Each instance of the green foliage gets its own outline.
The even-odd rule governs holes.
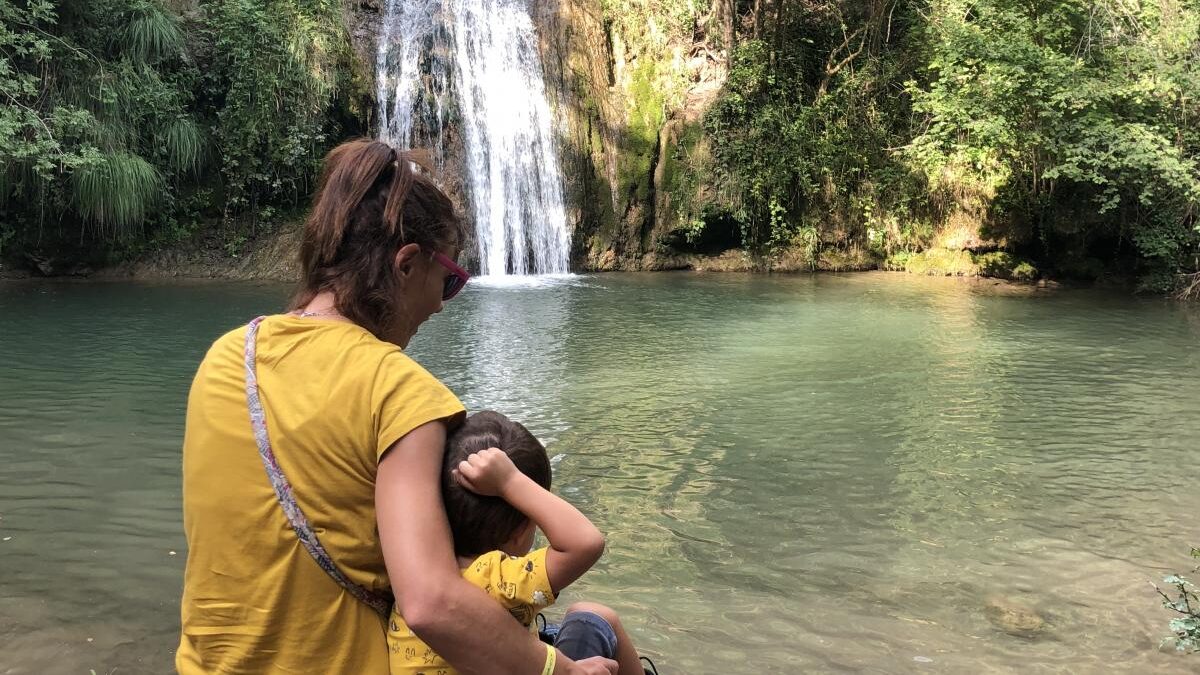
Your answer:
[[[52,2],[31,2],[23,7],[9,0],[0,0],[0,92],[7,101],[0,108],[0,174],[0,206],[8,204],[16,191],[30,182],[50,178],[58,166],[74,164],[80,160],[80,153],[72,151],[70,143],[91,121],[90,114],[74,106],[54,110],[38,105],[43,95],[42,79],[35,72],[54,56],[57,44],[48,32],[59,20]]]
[[[1000,278],[1018,281],[1033,281],[1038,277],[1039,271],[1031,262],[1022,259],[1006,251],[994,251],[971,256],[973,261],[979,268],[982,276]]]
[[[158,140],[161,147],[165,150],[171,170],[180,173],[199,170],[203,149],[203,140],[200,129],[194,120],[186,117],[180,117],[167,124]]]
[[[864,249],[890,249],[878,235],[899,230],[898,220],[917,219],[917,203],[910,195],[918,194],[920,179],[893,157],[886,148],[903,144],[906,106],[887,86],[902,65],[886,48],[887,18],[854,3],[825,3],[819,12],[805,12],[794,6],[768,31],[738,42],[723,93],[704,121],[714,149],[713,177],[718,193],[727,196],[724,215],[738,222],[746,248],[765,253],[788,245],[803,228],[815,228],[829,241]],[[839,66],[834,56],[854,52],[856,40],[860,56]],[[846,22],[862,23],[853,36],[848,35]]]
[[[15,236],[15,231],[10,223],[0,221],[0,256],[3,256],[7,244]]]
[[[1180,615],[1170,619],[1169,626],[1172,636],[1166,639],[1163,643],[1172,643],[1177,650],[1183,652],[1200,652],[1200,596],[1194,583],[1179,575],[1169,575],[1163,579],[1163,583],[1173,587],[1174,598],[1155,586],[1155,590],[1161,595],[1163,607]],[[1191,553],[1192,558],[1200,558],[1200,549],[1192,548]],[[1197,567],[1193,572],[1200,571]]]
[[[73,192],[81,216],[94,223],[102,234],[112,236],[123,230],[136,228],[146,221],[163,189],[163,178],[156,167],[140,156],[129,153],[114,153],[100,156],[97,162],[78,168],[71,176]]]
[[[188,111],[193,70],[184,58],[184,41],[176,17],[160,3],[143,0],[99,0],[80,2],[18,4],[0,0],[0,14],[5,20],[0,31],[0,89],[10,102],[0,113],[0,157],[4,164],[0,186],[0,209],[15,225],[12,237],[19,244],[24,232],[35,230],[53,240],[70,241],[89,236],[109,242],[136,236],[146,224],[157,221],[167,176],[176,172],[168,156],[184,137],[170,132],[170,125],[196,125]],[[192,146],[179,157],[194,166],[199,155]]]
[[[130,3],[127,22],[121,34],[123,38],[120,42],[132,57],[143,62],[151,62],[165,58],[183,56],[185,46],[177,17],[160,4],[147,1]]]
[[[810,269],[816,270],[820,245],[820,235],[815,227],[801,227],[796,230],[791,239],[789,248],[796,252],[809,262]]]
[[[915,254],[910,251],[902,250],[888,256],[881,265],[882,269],[890,271],[906,271],[909,261]]]
[[[1038,268],[1029,261],[1006,251],[997,251],[975,254],[965,250],[953,250],[937,247],[933,247],[920,251],[899,251],[887,257],[881,267],[894,271],[905,271],[915,274],[937,276],[979,276],[1026,282],[1035,281],[1040,275]]]
[[[197,223],[218,214],[225,220],[269,218],[278,207],[289,208],[306,198],[320,158],[334,139],[344,136],[350,66],[349,47],[340,0],[210,0],[189,24],[163,0],[69,0],[62,2],[0,0],[0,92],[7,104],[0,107],[0,222],[5,223],[3,250],[26,247],[86,247],[97,243],[109,251],[139,250],[139,241],[161,241],[156,232],[197,232]]]
[[[704,121],[713,159],[705,165],[686,165],[674,183],[709,196],[703,207],[679,215],[694,237],[714,223],[736,222],[746,247],[763,253],[787,244],[800,227],[816,227],[823,241],[870,251],[883,258],[942,246],[948,230],[971,248],[1004,248],[1039,262],[997,267],[1001,277],[1024,278],[1038,275],[1041,266],[1055,273],[1098,276],[1114,266],[1141,275],[1147,288],[1167,289],[1200,268],[1200,163],[1200,127],[1200,4],[1194,0],[1160,0],[1132,4],[1111,0],[933,0],[923,3],[780,2],[765,14],[739,3],[738,38],[723,91]]]
[[[937,186],[984,195],[983,206],[997,233],[1020,245],[1040,245],[1047,256],[1069,251],[1086,256],[1092,247],[1105,248],[1108,258],[1123,240],[1133,244],[1141,271],[1174,273],[1195,268],[1200,245],[1192,214],[1200,197],[1200,169],[1195,160],[1198,138],[1186,121],[1200,112],[1200,54],[1195,37],[1200,29],[1200,8],[1195,3],[1170,0],[1133,5],[1112,0],[1093,4],[1072,0],[1039,0],[1035,2],[941,0],[931,4],[931,19],[922,29],[929,52],[929,80],[916,76],[906,84],[923,124],[905,153]]]
[[[1038,277],[1039,273],[1036,267],[1031,263],[1027,261],[1022,261],[1012,268],[1009,274],[1009,278],[1019,281],[1033,281]]]
[[[212,67],[203,85],[216,117],[214,132],[221,157],[221,172],[226,190],[225,214],[256,211],[261,204],[295,204],[308,194],[325,150],[340,133],[330,114],[349,85],[350,59],[349,38],[344,25],[340,0],[217,0],[209,4],[203,28],[212,56]]]
[[[692,30],[695,19],[708,10],[709,3],[701,0],[601,0],[601,8],[615,38],[620,41],[631,57],[646,56],[653,57],[664,53],[669,46],[672,37],[687,34]]]
[[[890,258],[886,266],[890,269],[900,269],[914,274],[934,276],[976,276],[980,274],[981,268],[967,251],[932,248],[921,252],[898,254]]]

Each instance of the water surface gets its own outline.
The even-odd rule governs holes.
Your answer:
[[[410,351],[475,409],[491,407],[523,421],[557,454],[555,484],[609,535],[606,557],[561,600],[590,599],[613,605],[664,673],[931,672],[1193,672],[1200,662],[1158,648],[1168,617],[1147,582],[1187,566],[1186,551],[1198,541],[1194,473],[1200,451],[1200,313],[1178,305],[1102,292],[1074,291],[1024,297],[988,292],[989,286],[888,275],[773,277],[658,274],[573,277],[535,285],[473,285],[421,330]],[[149,673],[170,670],[177,633],[180,583],[186,551],[180,524],[179,445],[190,376],[211,339],[256,315],[279,310],[287,288],[244,284],[13,283],[0,286],[0,673]]]

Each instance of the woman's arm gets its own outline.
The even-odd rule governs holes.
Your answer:
[[[452,541],[440,494],[440,474],[446,434],[443,422],[431,422],[416,428],[394,444],[380,460],[376,484],[376,506],[379,535],[389,575],[401,615],[414,632],[456,668],[466,673],[481,675],[490,674],[537,675],[546,661],[546,649],[496,602],[461,577],[452,548]],[[616,662],[596,658],[575,663],[560,654],[554,675],[599,675],[616,672]]]
[[[604,536],[585,515],[569,503],[545,489],[517,469],[506,453],[500,449],[490,448],[470,455],[456,470],[457,478],[469,489],[480,494],[501,497],[535,523],[545,534],[550,544],[546,560],[546,573],[555,596],[585,573],[603,554],[605,542]]]

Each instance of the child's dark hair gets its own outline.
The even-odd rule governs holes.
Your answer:
[[[522,425],[495,411],[482,411],[469,416],[463,424],[449,436],[443,466],[442,490],[444,504],[453,536],[455,552],[461,556],[476,556],[500,548],[529,521],[523,514],[501,498],[477,495],[461,485],[452,475],[453,470],[472,453],[495,447],[504,451],[520,471],[545,489],[550,489],[551,468],[544,446]]]

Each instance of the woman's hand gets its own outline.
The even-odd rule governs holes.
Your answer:
[[[572,675],[617,675],[619,668],[619,663],[613,660],[598,656],[572,662],[568,672]]]
[[[507,487],[516,476],[521,475],[507,454],[498,448],[489,448],[469,455],[452,473],[456,480],[469,490],[479,495],[503,497]]]

